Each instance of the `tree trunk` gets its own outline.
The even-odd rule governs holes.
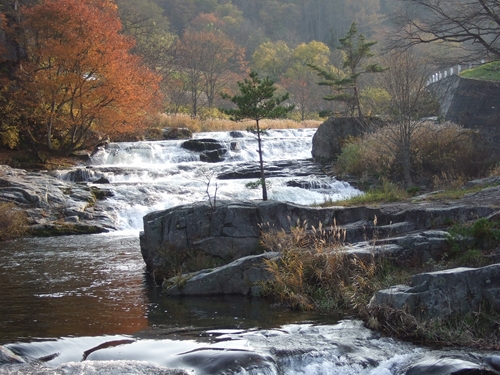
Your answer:
[[[258,151],[259,155],[260,171],[262,190],[263,201],[267,201],[268,200],[267,193],[267,188],[266,184],[265,177],[263,162],[262,150],[261,141],[261,133],[259,124],[259,120],[256,120],[257,135],[258,141]]]

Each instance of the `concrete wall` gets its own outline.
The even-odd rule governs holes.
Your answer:
[[[478,130],[490,143],[499,153],[500,145],[500,82],[494,82],[462,78],[458,76],[454,75],[429,85],[429,89],[435,93],[441,106],[441,117],[448,121],[456,123],[468,128]]]

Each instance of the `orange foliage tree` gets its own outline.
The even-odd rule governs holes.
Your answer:
[[[156,110],[158,103],[158,76],[143,65],[138,57],[129,53],[134,42],[120,33],[121,27],[116,6],[112,0],[44,0],[36,6],[22,9],[21,29],[23,33],[21,42],[26,53],[27,60],[21,64],[17,75],[22,89],[17,92],[31,112],[31,120],[24,130],[35,144],[45,144],[49,150],[58,150],[64,154],[89,146],[90,135],[98,134],[112,137],[127,132],[132,132],[140,128],[147,113]]]

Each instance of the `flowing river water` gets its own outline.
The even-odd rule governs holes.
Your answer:
[[[246,188],[245,184],[256,179],[248,174],[248,165],[257,163],[256,138],[243,132],[236,139],[227,133],[196,134],[196,138],[215,138],[229,146],[225,162],[209,164],[200,162],[198,153],[181,149],[181,141],[146,142],[110,144],[95,154],[89,166],[69,171],[60,171],[60,178],[86,184],[94,184],[101,178],[100,187],[113,193],[103,203],[117,230],[108,234],[22,239],[0,244],[0,344],[21,356],[26,363],[3,364],[0,351],[0,374],[168,374],[171,369],[181,369],[191,374],[359,374],[383,375],[403,373],[405,366],[425,356],[429,350],[382,337],[364,328],[360,322],[347,320],[334,312],[324,315],[286,311],[263,300],[234,296],[202,298],[166,298],[146,274],[140,252],[138,235],[142,227],[142,216],[148,212],[206,199],[207,176],[214,177],[209,186],[213,198],[217,181],[217,199],[260,199],[260,191]],[[356,189],[323,173],[320,167],[309,161],[313,129],[272,131],[264,139],[264,157],[270,177],[270,199],[309,204],[360,194]]]

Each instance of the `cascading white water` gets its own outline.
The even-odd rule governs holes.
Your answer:
[[[222,162],[214,163],[200,162],[200,153],[182,148],[183,140],[126,143],[112,143],[101,149],[92,156],[89,175],[89,183],[103,177],[109,183],[97,185],[112,191],[114,195],[101,204],[106,205],[106,211],[114,213],[117,221],[117,227],[122,230],[140,230],[142,226],[142,217],[149,212],[208,199],[207,188],[212,199],[215,195],[218,200],[244,200],[261,199],[261,189],[251,189],[245,186],[250,182],[256,182],[258,177],[246,178],[226,178],[222,179],[222,175],[258,166],[257,137],[250,132],[238,132],[232,136],[230,132],[195,133],[194,139],[214,139],[226,146],[227,151]],[[307,205],[346,198],[361,193],[347,183],[335,179],[324,174],[319,166],[307,160],[311,158],[312,138],[317,129],[289,129],[285,130],[270,130],[263,138],[263,156],[267,169],[274,171],[268,176],[269,199],[285,201]]]

